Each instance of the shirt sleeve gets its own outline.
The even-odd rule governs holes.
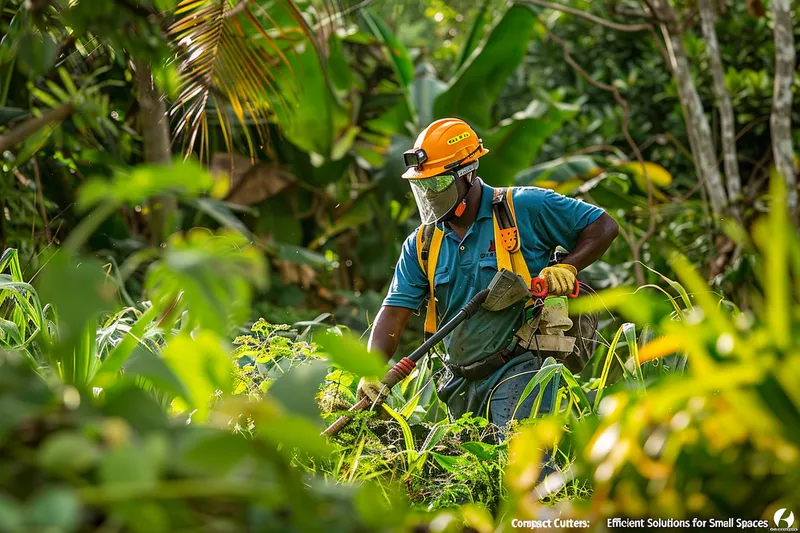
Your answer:
[[[416,310],[421,306],[428,292],[428,282],[418,261],[416,247],[416,240],[417,230],[410,235],[403,244],[402,251],[394,272],[393,278],[386,296],[383,302],[383,306],[397,306]]]
[[[561,246],[570,251],[575,247],[578,237],[582,230],[594,222],[604,213],[602,209],[577,199],[567,197],[550,190],[542,189],[542,196],[538,211],[534,216],[533,226],[535,231],[539,233],[542,241],[551,249]]]

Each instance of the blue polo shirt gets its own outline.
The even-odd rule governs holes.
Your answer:
[[[470,227],[462,240],[444,223],[439,226],[445,232],[434,277],[435,292],[440,325],[451,319],[477,292],[487,287],[497,271],[491,201],[493,197],[493,188],[480,181],[475,184],[483,189],[476,221]],[[536,187],[516,187],[512,196],[523,254],[532,277],[546,267],[557,246],[572,250],[581,231],[600,217],[604,210],[579,200],[569,198],[549,190]],[[516,330],[522,323],[524,302],[502,311],[490,312],[481,308],[476,315],[453,330],[444,341],[450,363],[462,365],[482,359],[508,346]],[[384,305],[419,309],[428,293],[428,281],[419,264],[416,247],[417,228],[405,241]]]

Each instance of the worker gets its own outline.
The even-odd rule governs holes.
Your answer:
[[[618,234],[618,223],[598,207],[538,187],[515,187],[502,192],[487,185],[477,176],[478,160],[489,152],[472,128],[463,120],[448,118],[435,121],[419,134],[413,148],[404,154],[407,169],[402,177],[410,183],[422,223],[404,242],[391,285],[373,324],[368,349],[381,352],[391,359],[397,348],[401,335],[412,313],[429,298],[429,315],[426,320],[426,331],[431,334],[435,324],[448,322],[478,291],[487,287],[502,261],[529,283],[532,271],[545,280],[550,295],[565,295],[575,290],[577,273],[601,257]],[[523,391],[543,363],[539,352],[521,347],[514,334],[526,319],[526,303],[522,302],[503,311],[491,312],[481,308],[474,317],[458,326],[444,339],[446,369],[450,378],[438,388],[439,398],[446,404],[452,419],[469,412],[484,417],[501,427],[513,418],[529,417],[538,389],[518,406]],[[384,399],[388,393],[377,378],[362,378],[358,395]],[[548,265],[558,245],[569,251],[557,264]],[[597,333],[584,331],[578,336],[583,339]],[[544,402],[539,409],[544,413],[551,407]],[[506,217],[496,215],[501,207],[505,209]]]

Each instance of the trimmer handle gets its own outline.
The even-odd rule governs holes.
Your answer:
[[[531,295],[537,298],[544,298],[548,296],[548,289],[546,280],[540,277],[536,277],[531,280]],[[579,282],[576,278],[573,293],[567,294],[568,298],[577,298],[579,294],[580,288]]]

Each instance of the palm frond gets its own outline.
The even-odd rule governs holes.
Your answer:
[[[169,115],[175,117],[175,137],[182,137],[183,151],[187,156],[198,149],[201,159],[210,159],[208,112],[219,124],[226,150],[233,153],[234,128],[238,127],[239,132],[246,143],[251,157],[255,157],[257,149],[267,145],[269,138],[268,124],[275,118],[274,110],[279,106],[285,106],[299,86],[294,76],[289,57],[298,38],[287,38],[289,34],[314,45],[300,13],[290,0],[279,0],[290,21],[291,28],[283,27],[257,2],[240,1],[234,8],[225,0],[180,0],[175,13],[176,19],[168,30],[176,52],[182,83]]]

